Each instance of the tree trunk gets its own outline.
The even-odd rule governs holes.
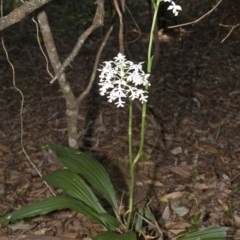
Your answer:
[[[70,147],[75,148],[79,148],[78,139],[77,121],[79,109],[79,105],[76,98],[73,93],[68,81],[67,81],[65,73],[63,72],[58,78],[58,82],[63,93],[66,103],[67,126],[68,132],[68,142]],[[61,66],[61,64],[54,42],[49,25],[47,16],[45,12],[46,11],[42,11],[37,14],[38,22],[40,27],[44,42],[50,61],[55,73],[56,74]]]

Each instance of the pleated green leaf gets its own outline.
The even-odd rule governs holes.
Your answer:
[[[58,159],[70,170],[81,175],[97,190],[103,195],[112,206],[116,214],[117,212],[117,203],[115,194],[113,186],[107,173],[103,166],[91,156],[78,150],[70,148],[63,147],[56,144],[53,148],[55,151]]]
[[[94,240],[137,240],[137,236],[135,232],[130,231],[125,233],[120,234],[120,233],[112,231],[108,231],[106,232],[102,232],[95,237]]]
[[[213,226],[209,226],[211,227],[204,228],[192,233],[188,234],[188,236],[180,238],[179,240],[193,240],[197,239],[206,240],[225,240],[226,236],[226,232],[228,229],[227,227]]]
[[[86,204],[95,211],[99,213],[103,213],[106,212],[101,205],[95,195],[86,183],[78,174],[73,172],[70,170],[64,169],[66,170],[57,170],[43,177],[44,180],[49,184],[61,189],[71,197],[75,198],[85,203]]]
[[[56,210],[69,209],[75,211],[84,215],[90,219],[95,221],[107,229],[110,230],[116,229],[120,224],[117,219],[110,215],[106,213],[99,214],[89,207],[84,203],[78,200],[68,197],[57,196],[55,197],[51,197],[47,199],[31,204],[13,212],[5,217],[0,218],[0,223],[4,223],[7,224],[12,221],[24,218],[33,217],[39,215],[44,215]]]

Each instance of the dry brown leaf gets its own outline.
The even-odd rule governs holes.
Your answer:
[[[168,194],[162,197],[169,200],[174,199],[181,198],[183,196],[183,192],[182,192],[178,191],[180,192],[175,192]]]
[[[230,160],[230,158],[225,156],[219,155],[219,157],[223,164],[224,162],[225,164],[229,162]]]
[[[67,232],[60,235],[60,237],[62,237],[71,239],[75,239],[78,235],[78,233],[76,232]]]
[[[14,231],[15,230],[25,230],[33,227],[29,224],[25,223],[21,221],[21,222],[16,223],[12,224],[9,224],[8,227],[9,228]]]
[[[75,213],[69,210],[62,210],[60,211],[55,212],[51,215],[51,219],[52,218],[56,220],[64,220],[66,221],[67,219],[71,219],[72,222],[72,219]]]
[[[233,216],[236,224],[239,226],[240,226],[240,216],[239,216],[235,214],[233,215],[235,216]]]
[[[205,152],[208,153],[218,154],[219,153],[218,149],[214,148],[216,147],[209,146],[205,148]]]
[[[143,182],[139,181],[137,181],[136,184],[136,186],[143,186],[144,185]]]
[[[231,98],[232,97],[237,94],[240,94],[240,91],[231,91],[233,92],[229,92],[228,94]]]
[[[5,187],[3,183],[0,183],[0,195],[3,195],[5,192]]]
[[[208,189],[208,186],[204,183],[195,183],[194,186],[195,189],[202,189],[200,190],[204,189]]]
[[[43,235],[47,232],[45,231],[48,231],[48,228],[44,228],[46,227],[42,228],[34,232],[35,235]]]
[[[98,133],[106,132],[106,127],[103,125],[100,126],[95,130],[97,134]]]
[[[169,231],[175,235],[176,235],[183,231],[185,229],[169,229]]]
[[[180,136],[176,136],[172,134],[165,134],[164,136],[164,140],[169,141],[182,142],[183,140],[184,139]]]
[[[171,222],[169,221],[165,223],[165,227],[168,229],[185,229],[186,227],[190,227],[191,225],[190,223],[184,222]]]
[[[202,134],[205,135],[208,133],[209,133],[210,129],[204,130],[198,129],[194,128],[196,129],[193,129],[194,132],[198,134]]]
[[[0,144],[0,156],[3,156],[5,152],[6,154],[9,150],[8,147],[4,146],[5,145]]]
[[[221,207],[225,212],[228,211],[229,208],[227,204],[219,199],[218,200],[218,201]]]
[[[168,204],[164,209],[164,210],[161,217],[162,217],[163,220],[166,221],[169,219],[170,215],[170,209]]]
[[[164,187],[164,186],[161,182],[154,180],[147,180],[143,182],[149,185],[152,185],[156,187]]]
[[[5,153],[9,152],[9,148],[4,145],[0,144],[0,151],[4,153],[5,151]]]
[[[179,175],[185,178],[189,178],[191,175],[189,172],[182,168],[178,166],[169,168],[170,170]]]
[[[235,239],[237,239],[235,240],[240,239],[240,229],[238,229],[235,234]]]
[[[170,152],[174,155],[176,155],[182,153],[182,149],[179,145],[179,147],[177,147],[171,150]]]

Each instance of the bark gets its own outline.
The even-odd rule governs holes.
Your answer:
[[[53,1],[51,0],[31,0],[27,1],[22,5],[19,7],[15,9],[7,15],[3,17],[0,18],[0,30],[2,30],[18,22],[22,19],[27,15],[37,9],[41,7],[47,3]]]

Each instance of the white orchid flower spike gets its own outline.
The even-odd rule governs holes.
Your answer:
[[[144,63],[135,64],[131,61],[127,61],[125,56],[120,53],[113,59],[116,61],[105,61],[101,69],[97,69],[102,72],[99,77],[100,79],[99,85],[100,87],[100,95],[107,95],[108,101],[111,102],[117,101],[114,103],[119,107],[124,107],[126,97],[132,99],[130,100],[139,99],[142,103],[147,101],[147,91],[142,88],[145,86],[150,86],[148,79],[150,75],[145,73],[142,69],[142,64]]]

